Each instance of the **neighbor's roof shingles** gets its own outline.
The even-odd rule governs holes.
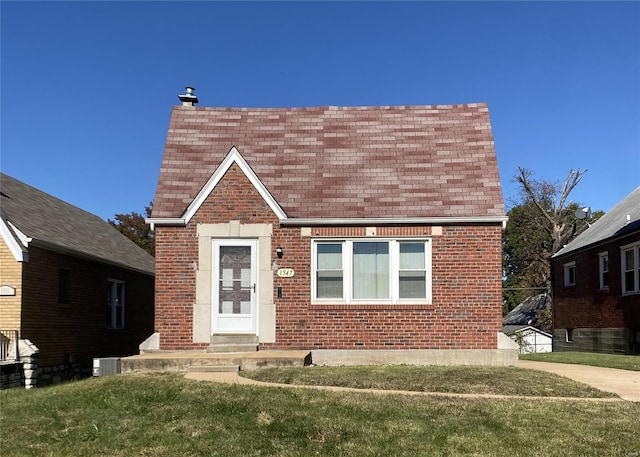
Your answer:
[[[0,173],[0,217],[6,222],[10,223],[26,236],[33,240],[29,243],[49,249],[93,259],[150,275],[154,275],[154,258],[101,218],[39,190],[5,174]]]
[[[289,218],[387,218],[501,216],[505,214],[487,104],[466,105],[282,108],[220,108],[175,106],[172,113],[153,209],[152,218],[180,218],[232,147],[236,148]]]
[[[637,187],[610,210],[597,220],[588,228],[554,255],[553,259],[593,245],[640,230],[640,187]]]

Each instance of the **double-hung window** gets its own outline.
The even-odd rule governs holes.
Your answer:
[[[609,275],[608,256],[608,252],[603,252],[598,254],[599,258],[599,286],[601,290],[605,290],[609,288]]]
[[[564,286],[572,286],[576,284],[576,262],[571,262],[564,265]]]
[[[621,247],[622,269],[622,290],[623,294],[629,294],[640,293],[640,243],[628,246]]]
[[[316,246],[316,283],[317,297],[332,299],[343,299],[344,295],[343,288],[344,281],[343,254],[343,243],[318,243]]]
[[[123,329],[125,325],[125,283],[122,281],[110,279],[107,284],[107,327],[110,329]]]
[[[314,266],[313,291],[314,303],[395,303],[412,302],[431,303],[431,249],[429,240],[379,239],[347,239],[345,240],[318,240],[313,243],[313,260]]]

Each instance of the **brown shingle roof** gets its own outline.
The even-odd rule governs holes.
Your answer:
[[[172,113],[153,209],[152,218],[180,218],[232,147],[236,148],[289,218],[388,218],[501,216],[505,214],[487,105],[479,103],[462,105],[353,107],[274,108],[220,108],[175,106]]]
[[[0,173],[0,216],[4,222],[8,222],[26,236],[32,239],[30,243],[49,249],[95,260],[111,264],[150,275],[154,275],[154,258],[101,218],[39,190],[5,174]]]

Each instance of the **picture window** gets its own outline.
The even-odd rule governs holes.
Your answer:
[[[375,303],[430,302],[431,298],[431,249],[429,240],[369,239],[314,241],[313,258],[314,267],[313,296],[316,303],[331,302],[336,303],[356,303],[360,302]]]

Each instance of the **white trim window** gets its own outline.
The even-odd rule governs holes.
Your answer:
[[[330,240],[313,240],[313,269],[312,294],[314,303],[431,303],[431,244],[427,239],[360,239]]]
[[[572,286],[576,284],[576,261],[564,264],[564,287]]]
[[[608,252],[603,252],[598,254],[599,258],[599,286],[601,290],[608,290],[609,286],[609,279]]]
[[[125,329],[125,282],[119,280],[109,279],[107,283],[107,329]]]
[[[640,243],[621,247],[622,273],[622,291],[623,295],[640,293]]]

